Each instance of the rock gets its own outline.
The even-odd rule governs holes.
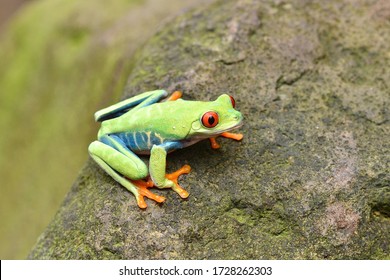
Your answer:
[[[335,1],[295,1],[288,3],[281,1],[218,1],[204,8],[194,10],[176,18],[151,38],[138,57],[128,81],[123,98],[152,89],[183,90],[185,99],[207,100],[214,99],[223,92],[235,97],[238,110],[244,114],[245,124],[240,130],[245,136],[241,143],[221,139],[222,148],[217,151],[211,149],[206,141],[168,155],[169,172],[185,164],[190,164],[194,171],[179,180],[191,195],[185,201],[171,191],[154,191],[168,198],[161,206],[149,200],[146,211],[139,210],[133,196],[109,177],[90,159],[84,167],[54,219],[39,239],[28,258],[36,259],[388,259],[390,230],[389,197],[389,111],[390,7],[386,1]]]

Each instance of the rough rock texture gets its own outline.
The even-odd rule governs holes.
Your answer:
[[[387,1],[334,1],[218,1],[207,7],[190,12],[175,19],[151,38],[137,58],[126,88],[124,98],[153,88],[182,89],[187,99],[210,100],[222,93],[232,94],[236,99],[238,108],[245,116],[245,124],[241,131],[246,136],[240,144],[223,138],[221,151],[213,151],[206,141],[169,155],[169,171],[188,163],[194,170],[179,181],[190,193],[188,200],[182,200],[172,191],[155,191],[165,195],[168,199],[162,206],[148,200],[149,207],[144,211],[139,210],[132,195],[120,187],[91,160],[86,165],[53,221],[42,235],[28,257],[36,259],[57,258],[104,259],[108,258],[171,259],[388,259],[390,230],[389,119],[390,6]]]

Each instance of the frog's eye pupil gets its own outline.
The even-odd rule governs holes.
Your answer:
[[[211,111],[204,113],[201,119],[202,125],[208,128],[210,128],[214,127],[218,124],[219,118],[218,113]]]
[[[231,101],[232,107],[235,108],[235,99],[231,96],[229,96]]]

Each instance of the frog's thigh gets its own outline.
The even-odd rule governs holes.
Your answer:
[[[125,155],[110,146],[98,141],[93,141],[89,147],[89,151],[91,155],[100,166],[113,177],[112,170],[107,170],[107,166],[102,166],[99,161],[103,161],[110,168],[132,180],[136,180],[145,178],[148,174],[148,170],[147,167],[139,157],[130,151]]]

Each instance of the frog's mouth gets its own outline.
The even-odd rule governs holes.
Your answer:
[[[223,132],[221,133],[233,130],[241,127],[242,125],[243,127],[243,119],[241,118],[238,123],[233,126],[229,128],[224,130],[225,131],[221,131]]]
[[[221,129],[215,131],[205,130],[203,128],[203,130],[196,133],[191,136],[192,140],[198,141],[209,138],[216,137],[225,132],[228,132],[239,128],[243,125],[243,121],[241,118],[237,123],[232,126]]]
[[[185,147],[186,147],[194,144],[202,140],[207,139],[209,138],[212,143],[212,147],[215,149],[219,147],[219,145],[215,143],[215,138],[219,136],[221,136],[237,140],[241,140],[242,138],[242,134],[230,133],[229,137],[228,135],[223,135],[223,134],[238,128],[242,126],[243,124],[242,117],[236,124],[230,127],[221,130],[215,131],[212,133],[207,133],[208,131],[198,132],[198,134],[196,135],[192,135],[190,139],[184,140],[182,143],[184,148]],[[216,144],[215,148],[213,145],[215,145]]]

